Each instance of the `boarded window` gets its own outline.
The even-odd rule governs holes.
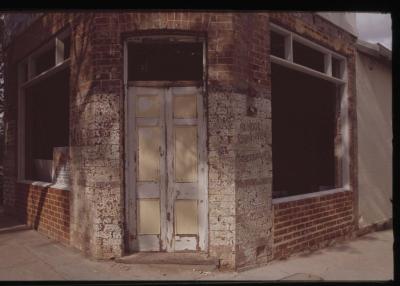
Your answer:
[[[128,81],[135,81],[176,80],[194,80],[198,81],[202,80],[203,74],[203,66],[202,43],[181,43],[159,42],[152,42],[148,43],[134,43],[128,45]]]

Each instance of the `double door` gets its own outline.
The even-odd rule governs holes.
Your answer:
[[[207,189],[205,147],[205,141],[202,88],[194,87],[130,87],[128,91],[127,108],[127,155],[127,189],[129,242],[132,251],[193,251],[206,250],[207,240]]]

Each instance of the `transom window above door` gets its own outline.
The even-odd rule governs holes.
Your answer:
[[[203,78],[203,43],[195,42],[191,43],[173,42],[148,41],[140,43],[128,43],[128,81],[178,81],[201,81]]]

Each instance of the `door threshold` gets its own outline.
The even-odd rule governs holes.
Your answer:
[[[114,260],[119,263],[130,264],[167,264],[190,265],[205,265],[218,267],[219,263],[218,258],[208,256],[208,254],[204,253],[172,252],[138,252]]]

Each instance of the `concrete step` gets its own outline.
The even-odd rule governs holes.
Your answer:
[[[219,262],[217,258],[211,257],[206,254],[198,253],[182,253],[152,252],[139,252],[129,255],[125,256],[121,258],[117,258],[115,261],[119,263],[130,264],[175,264],[182,265],[205,266],[209,266],[206,268],[217,269]]]

